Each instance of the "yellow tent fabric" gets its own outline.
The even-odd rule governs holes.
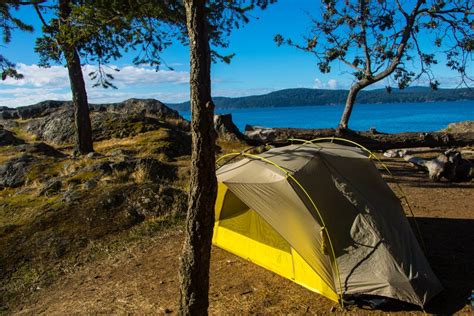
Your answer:
[[[215,245],[276,273],[332,300],[336,301],[345,294],[365,294],[386,296],[422,306],[442,289],[424,256],[405,217],[399,201],[382,178],[370,159],[358,148],[329,143],[315,145],[311,144],[293,145],[273,149],[261,155],[261,159],[250,157],[225,165],[217,170],[218,194],[215,211],[216,217],[213,240]]]
[[[216,204],[216,216],[219,220],[215,224],[213,240],[213,244],[291,280],[315,292],[323,295],[334,301],[338,302],[338,296],[332,287],[328,285],[282,237],[260,216],[254,211],[250,209],[237,198],[232,192],[229,192],[224,184],[220,183],[218,193]],[[224,202],[224,197],[227,197],[225,214],[221,214],[222,207]]]

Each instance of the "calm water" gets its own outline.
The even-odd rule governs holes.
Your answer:
[[[436,131],[446,127],[449,123],[470,120],[474,120],[474,101],[458,101],[452,102],[410,103],[388,104],[361,104],[354,107],[349,125],[352,130],[367,130],[373,126],[379,131],[393,133],[409,131]],[[270,127],[324,128],[337,126],[343,110],[343,105],[329,105],[327,106],[314,106],[267,108],[234,109],[218,110],[217,113],[232,113],[234,123],[243,131],[246,124]],[[190,119],[190,111],[180,112],[186,119]]]

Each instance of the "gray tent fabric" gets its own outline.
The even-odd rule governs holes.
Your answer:
[[[275,164],[254,158],[246,158],[223,166],[217,172],[218,181],[225,184],[232,193],[246,205],[255,211],[291,245],[335,292],[346,294],[364,294],[385,296],[422,306],[442,290],[442,286],[430,267],[412,231],[399,200],[382,178],[376,167],[363,151],[358,148],[331,143],[293,145],[272,149],[259,156]],[[321,232],[322,227],[326,228],[334,250],[336,263],[331,253],[325,253],[322,247],[324,236]]]

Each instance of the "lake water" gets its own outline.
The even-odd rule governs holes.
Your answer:
[[[364,131],[373,127],[382,132],[394,133],[412,131],[436,131],[444,128],[451,122],[474,120],[474,101],[458,101],[452,102],[405,103],[385,104],[355,104],[349,124],[350,129]],[[343,105],[329,105],[325,106],[311,106],[264,108],[234,109],[217,110],[216,113],[232,113],[234,123],[243,131],[246,124],[269,127],[319,128],[336,127],[338,123],[343,110]],[[190,120],[190,111],[182,111],[181,115]]]

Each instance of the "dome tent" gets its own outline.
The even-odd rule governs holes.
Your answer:
[[[422,306],[443,289],[429,266],[404,214],[400,201],[385,182],[371,160],[360,149],[332,143],[307,143],[272,149],[259,156],[244,154],[245,159],[226,164],[217,170],[218,188],[213,243],[218,246],[329,298],[337,302],[343,295],[362,294],[383,296]]]

